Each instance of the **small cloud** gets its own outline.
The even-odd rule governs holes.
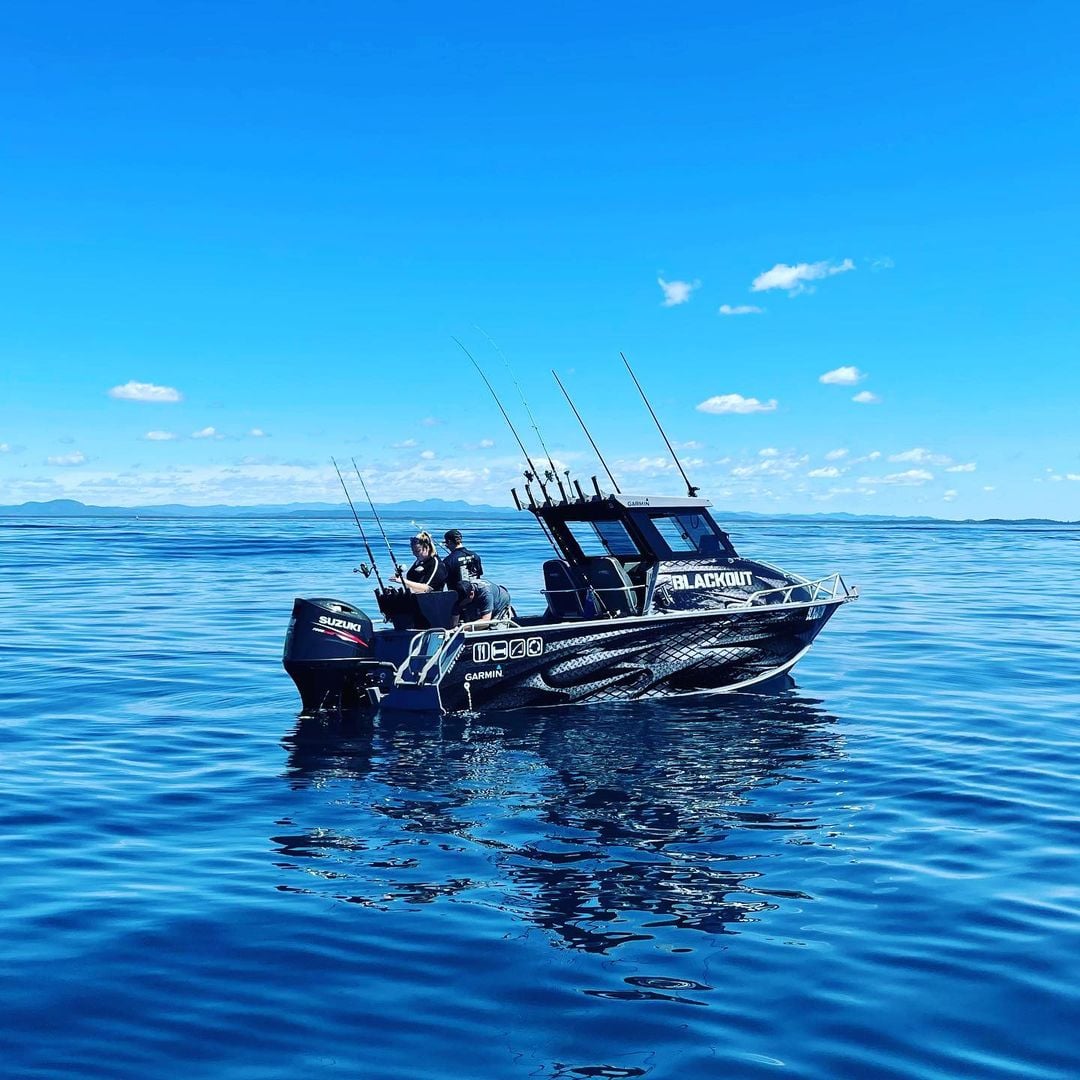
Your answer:
[[[257,428],[253,428],[248,432],[248,436],[254,438],[262,438],[266,437],[266,433],[261,429]]]
[[[191,434],[191,438],[196,439],[221,439],[225,437],[217,432],[214,427],[208,426]]]
[[[904,472],[887,475],[883,477],[864,477],[859,479],[858,483],[863,485],[872,484],[879,484],[909,486],[917,486],[933,480],[933,474],[926,469],[912,469]]]
[[[896,463],[906,463],[948,465],[951,460],[948,456],[934,453],[922,447],[918,447],[889,456],[888,461]]]
[[[427,460],[433,460],[436,456],[435,452],[430,450],[424,450],[419,455],[422,459]]]
[[[841,366],[819,376],[819,382],[823,384],[848,386],[855,385],[867,376],[854,366]]]
[[[132,381],[123,385],[111,388],[107,393],[115,399],[155,403],[174,403],[182,400],[182,394],[174,388]]]
[[[690,282],[678,281],[667,282],[662,277],[658,277],[657,281],[664,294],[662,306],[669,307],[680,305],[689,301],[692,292],[701,285],[699,281]]]
[[[1074,473],[1067,473],[1065,477],[1066,480],[1075,482],[1080,481],[1080,474]]]
[[[774,458],[778,457],[780,453],[778,449],[769,447],[759,450],[758,455],[763,458]]]
[[[428,417],[421,420],[421,425],[425,427],[434,427],[439,425],[443,422],[439,419],[434,417]]]
[[[171,441],[176,439],[177,437],[173,432],[154,430],[146,433],[143,437],[145,441]]]
[[[946,472],[953,473],[968,473],[976,471],[976,464],[972,462],[970,463],[957,464],[949,466],[946,470]]]
[[[954,489],[950,489],[945,491],[942,497],[943,501],[950,502],[956,499],[958,495],[958,491]]]
[[[825,454],[825,459],[829,461],[834,461],[839,460],[847,456],[849,452],[846,448],[839,448],[830,451]]]
[[[760,314],[764,314],[764,309],[758,306],[752,305],[736,305],[722,304],[718,310],[718,314],[722,316],[738,316]]]
[[[852,401],[861,404],[876,404],[880,403],[882,399],[878,395],[866,390],[864,390],[853,396]]]
[[[841,470],[834,466],[828,466],[815,469],[808,472],[808,476],[814,478],[838,478],[841,474]]]
[[[992,492],[996,489],[994,485],[989,485],[985,486],[981,489],[985,492]]]
[[[877,272],[884,270],[892,269],[895,265],[894,260],[888,256],[879,256],[870,260],[870,267],[872,271]]]
[[[814,263],[803,263],[792,265],[778,263],[773,268],[758,275],[751,284],[751,291],[757,292],[781,289],[786,290],[791,295],[812,291],[812,287],[806,283],[854,270],[856,264],[848,257],[836,265],[831,265],[827,260]]]
[[[727,394],[712,397],[702,402],[695,407],[699,411],[712,414],[723,414],[728,413],[745,414],[774,411],[779,403],[774,399],[764,402],[752,397],[747,398],[739,394]]]
[[[11,449],[10,445],[6,443],[0,443],[0,453],[10,453]]]
[[[414,448],[418,445],[417,440],[410,438],[391,444],[391,448],[396,449],[407,449]]]
[[[480,440],[479,445],[480,448],[486,449],[494,447],[496,445],[494,440],[485,438],[485,439]]]
[[[84,454],[80,451],[76,451],[70,454],[53,456],[47,457],[47,464],[57,466],[77,466],[83,464],[86,459]]]

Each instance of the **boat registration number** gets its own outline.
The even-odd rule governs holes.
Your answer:
[[[523,637],[481,642],[476,642],[473,646],[473,661],[477,663],[497,662],[528,657],[538,657],[544,653],[544,640],[540,637]]]

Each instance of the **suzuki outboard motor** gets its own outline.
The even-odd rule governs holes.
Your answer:
[[[304,714],[312,714],[326,707],[347,707],[366,703],[361,679],[346,679],[344,691],[341,666],[354,667],[357,663],[373,659],[373,625],[371,619],[361,610],[345,602],[323,598],[312,599],[296,598],[284,645],[283,665],[300,692]]]

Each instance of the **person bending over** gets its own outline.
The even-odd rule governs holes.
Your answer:
[[[462,628],[467,630],[482,628],[494,620],[505,618],[513,618],[515,614],[510,601],[510,594],[504,586],[493,583],[481,578],[464,579],[458,589],[459,599],[459,614]]]
[[[415,561],[406,573],[403,581],[400,575],[393,576],[390,580],[403,584],[412,593],[424,593],[442,590],[445,584],[446,576],[441,563],[436,555],[434,541],[427,532],[421,532],[411,539],[410,544]]]

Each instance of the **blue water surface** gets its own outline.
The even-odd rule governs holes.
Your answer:
[[[337,596],[373,610],[371,584],[352,570],[364,555],[350,521],[7,519],[0,523],[0,1061],[7,1077],[339,1077],[398,1080],[624,1077],[1074,1077],[1080,1074],[1080,768],[1077,574],[1080,531],[1067,527],[738,521],[731,530],[740,551],[809,575],[840,570],[864,595],[839,613],[778,692],[447,718],[301,722],[297,693],[279,665],[282,639],[294,595]],[[431,529],[459,525],[522,611],[538,611],[543,540],[524,519],[429,522]],[[405,551],[410,522],[389,520],[390,537]]]

